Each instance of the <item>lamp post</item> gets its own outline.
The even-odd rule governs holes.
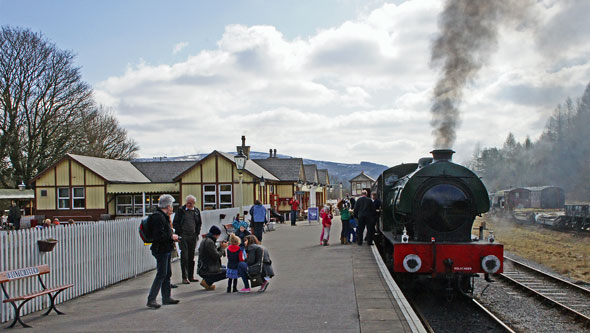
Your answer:
[[[241,214],[243,203],[243,190],[242,186],[243,176],[243,171],[245,168],[246,160],[246,156],[241,152],[243,151],[238,150],[238,154],[234,156],[237,172],[238,170],[239,188],[239,205],[240,212]]]
[[[342,182],[339,183],[340,195],[340,199],[343,199],[343,186]]]
[[[265,190],[265,181],[264,176],[261,176],[261,178],[259,182],[260,190],[260,194],[261,198],[263,198],[262,202],[265,203],[266,199]]]

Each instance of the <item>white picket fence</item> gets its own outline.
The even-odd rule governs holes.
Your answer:
[[[40,229],[33,228],[7,232],[0,232],[0,272],[45,264],[49,265],[51,272],[42,277],[48,287],[66,284],[75,284],[72,288],[63,291],[56,300],[58,304],[133,277],[156,268],[156,263],[149,249],[141,240],[138,233],[140,218],[80,223],[72,225],[61,225]],[[221,225],[230,223],[239,211],[249,210],[250,206],[245,206],[241,208],[230,208],[201,212],[202,224],[201,233],[206,233],[213,224],[224,230]],[[22,295],[41,290],[37,278],[28,278],[4,284],[10,296]],[[21,311],[21,315],[41,310],[49,306],[48,297],[44,296],[29,301]],[[51,252],[39,252],[37,241],[49,238],[57,239],[58,243]],[[5,322],[15,317],[10,303],[2,303],[0,307],[0,322]],[[2,292],[0,300],[6,298]],[[222,234],[223,238],[228,235]]]
[[[71,283],[75,286],[66,290],[57,297],[57,304],[105,287],[155,268],[155,261],[150,252],[138,236],[138,227],[140,219],[131,219],[85,223],[66,226],[58,226],[41,229],[26,229],[0,233],[0,271],[4,271],[45,264],[49,265],[51,272],[43,278],[48,287]],[[28,278],[4,284],[10,296],[17,296],[40,290],[40,286],[37,278]],[[26,304],[21,311],[22,314],[38,311],[48,306],[48,297],[37,297]],[[58,239],[58,242],[52,252],[40,252],[36,241],[48,238]],[[0,322],[5,322],[13,318],[14,312],[10,303],[0,304]]]

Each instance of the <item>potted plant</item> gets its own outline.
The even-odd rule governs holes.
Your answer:
[[[58,241],[57,240],[52,238],[47,238],[49,239],[39,240],[38,241],[39,250],[42,252],[49,252],[53,250]]]

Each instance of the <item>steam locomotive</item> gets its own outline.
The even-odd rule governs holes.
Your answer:
[[[426,278],[432,282],[436,281],[448,290],[457,290],[463,293],[473,293],[473,278],[479,273],[483,273],[489,282],[489,274],[501,273],[503,269],[503,245],[495,243],[493,237],[484,240],[481,228],[478,237],[471,234],[475,217],[489,210],[490,204],[487,190],[479,178],[470,170],[451,161],[454,150],[432,150],[432,158],[421,158],[417,163],[401,164],[385,170],[378,178],[372,190],[382,202],[382,211],[376,227],[387,264],[399,278],[412,280]]]

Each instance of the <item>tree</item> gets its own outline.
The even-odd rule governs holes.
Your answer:
[[[87,124],[87,120],[97,121],[97,110],[94,104],[91,87],[82,81],[79,68],[74,66],[74,55],[69,51],[60,50],[41,35],[27,29],[6,27],[1,27],[0,34],[0,165],[0,183],[5,187],[13,187],[22,180],[27,182],[40,171],[52,164],[68,152],[84,153],[92,139],[93,127]],[[135,149],[122,149],[130,154],[114,154],[120,157],[131,157],[136,150],[135,143],[131,142]],[[108,153],[119,148],[108,145],[102,157],[106,157]],[[87,140],[83,143],[78,140],[86,136]]]
[[[127,131],[119,126],[118,120],[113,116],[111,112],[106,110],[102,106],[84,115],[81,119],[80,131],[79,132],[80,138],[75,141],[80,143],[79,148],[72,152],[92,156],[113,159],[129,159],[133,157],[138,148],[134,140],[127,138]]]

